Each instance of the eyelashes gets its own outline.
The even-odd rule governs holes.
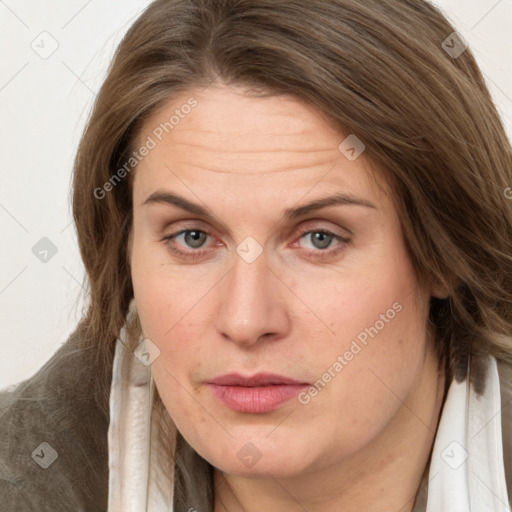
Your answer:
[[[331,258],[337,255],[344,250],[351,240],[345,236],[333,232],[325,229],[308,229],[299,232],[298,237],[291,245],[298,250],[302,252],[304,256],[310,259],[317,258]],[[187,259],[194,260],[211,254],[215,251],[211,249],[203,249],[204,243],[211,235],[203,229],[188,228],[166,235],[162,240],[171,253],[183,259]],[[300,241],[309,237],[313,249],[300,250]],[[181,236],[182,243],[189,247],[189,250],[183,250],[177,243]],[[320,235],[320,237],[311,237],[311,235]],[[320,247],[313,246],[318,242]],[[200,247],[195,246],[199,243]]]

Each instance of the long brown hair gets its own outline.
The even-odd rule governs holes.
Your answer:
[[[474,370],[474,386],[481,391],[485,356],[491,354],[509,366],[512,361],[512,202],[505,192],[512,184],[512,147],[470,48],[457,55],[447,50],[462,41],[453,38],[455,30],[438,9],[424,0],[159,0],[150,4],[129,30],[117,50],[82,137],[74,166],[73,209],[80,250],[86,268],[89,299],[84,321],[88,339],[97,340],[99,369],[111,366],[114,343],[124,322],[133,293],[127,244],[132,222],[132,171],[112,187],[103,186],[129,161],[140,126],[163,102],[188,89],[216,83],[241,86],[256,94],[291,94],[319,108],[344,134],[355,134],[366,146],[365,156],[374,162],[392,189],[408,249],[422,285],[438,284],[448,291],[448,299],[431,299],[430,322],[440,358],[449,378],[465,379],[470,355]],[[103,388],[108,393],[107,371]]]

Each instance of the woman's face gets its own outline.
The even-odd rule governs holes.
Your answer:
[[[426,365],[431,350],[425,334],[429,293],[420,290],[402,236],[399,219],[382,178],[375,179],[359,141],[335,130],[316,110],[290,97],[250,98],[236,88],[211,88],[176,96],[146,122],[136,142],[142,157],[134,172],[134,222],[130,248],[135,299],[144,335],[161,351],[152,364],[155,383],[165,406],[181,433],[202,457],[227,474],[289,476],[334,466],[372,449],[412,412],[421,419],[421,394],[429,386]],[[216,380],[232,373],[247,378],[260,374],[260,381]]]

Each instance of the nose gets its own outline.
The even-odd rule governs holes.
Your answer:
[[[285,287],[268,266],[265,251],[255,261],[249,263],[236,254],[233,267],[222,281],[218,309],[215,322],[217,331],[225,338],[242,346],[249,347],[255,344],[262,339],[277,339],[282,337],[287,333],[290,326],[290,322],[285,300]]]

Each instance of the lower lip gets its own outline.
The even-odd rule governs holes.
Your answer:
[[[271,385],[259,387],[249,387],[208,384],[214,395],[226,406],[236,411],[244,413],[263,413],[273,411],[285,402],[298,395],[304,389],[309,385],[302,384],[290,385],[286,384],[278,385]]]

